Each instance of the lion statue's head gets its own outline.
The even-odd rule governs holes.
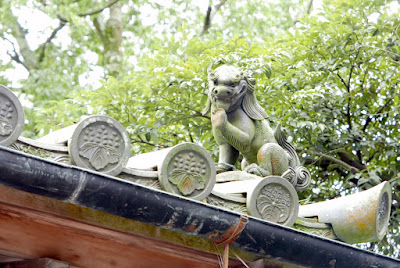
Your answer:
[[[206,114],[217,109],[222,108],[228,113],[238,108],[242,108],[249,117],[255,120],[262,120],[269,117],[257,101],[254,90],[255,88],[255,79],[250,77],[249,73],[238,68],[228,65],[222,65],[209,73],[208,78],[208,87],[209,89],[207,105],[203,113]]]

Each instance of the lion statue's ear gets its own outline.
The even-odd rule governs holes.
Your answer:
[[[246,114],[251,118],[254,120],[262,120],[269,117],[268,116],[267,114],[264,110],[260,105],[257,99],[256,98],[254,91],[248,90],[244,97],[242,104],[243,109]]]

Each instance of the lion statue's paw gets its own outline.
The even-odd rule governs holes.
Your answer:
[[[270,175],[268,171],[267,170],[260,167],[256,164],[254,163],[249,165],[244,168],[244,171],[251,174],[262,177],[266,177],[266,176]]]
[[[211,118],[212,126],[215,127],[221,127],[225,125],[227,121],[227,115],[225,111],[226,110],[219,108],[221,109],[218,109],[212,113]]]
[[[215,165],[217,174],[229,171],[233,171],[236,170],[235,166],[231,165],[232,164],[223,163],[219,163]]]

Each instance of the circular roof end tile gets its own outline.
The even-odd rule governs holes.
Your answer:
[[[17,140],[21,133],[24,127],[24,112],[21,104],[17,97],[14,94],[14,93],[4,86],[0,85],[0,145],[4,146],[8,146],[12,144]]]
[[[123,126],[117,121],[111,117],[100,115],[94,115],[96,116],[91,116],[80,122],[72,135],[69,145],[69,153],[74,163],[81,167],[93,170],[113,176],[118,175],[126,165],[130,155],[131,144],[127,133]]]
[[[210,194],[215,184],[216,176],[215,164],[207,150],[196,144],[190,143],[183,143],[173,147],[169,150],[161,164],[158,166],[159,178],[162,188],[168,192],[183,196],[197,200],[202,200]]]
[[[293,225],[298,215],[299,205],[299,201],[297,193],[294,187],[287,180],[277,176],[269,176],[259,182],[247,195],[247,208],[250,215],[269,221],[289,227]]]

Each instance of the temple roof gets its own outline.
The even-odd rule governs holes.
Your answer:
[[[0,127],[0,263],[14,262],[14,267],[47,267],[54,261],[60,267],[78,266],[83,267],[189,267],[219,267],[223,249],[231,248],[229,263],[230,267],[242,267],[244,262],[256,267],[366,267],[400,267],[400,261],[333,240],[338,239],[352,243],[381,240],[386,231],[390,210],[390,188],[387,183],[356,196],[368,201],[367,210],[362,206],[354,210],[357,214],[350,217],[339,217],[346,225],[335,222],[318,222],[318,218],[333,218],[325,209],[307,207],[300,218],[298,197],[294,186],[286,179],[275,176],[259,177],[241,171],[216,174],[215,165],[209,153],[199,145],[192,143],[183,143],[167,149],[131,156],[131,144],[127,131],[115,119],[102,115],[89,116],[78,123],[33,140],[21,136],[25,120],[23,109],[15,95],[5,87],[0,86],[0,99],[4,104]],[[321,237],[288,227],[294,225],[302,229],[325,236]],[[275,206],[279,211],[265,210],[264,204]],[[333,216],[334,221],[341,212],[338,209]],[[369,198],[371,192],[375,197],[372,205]],[[341,199],[346,207],[349,199]],[[22,262],[20,266],[15,261]]]
[[[45,159],[0,146],[0,199],[0,238],[0,248],[6,256],[15,254],[22,259],[48,257],[64,261],[76,266],[107,267],[112,266],[127,267],[141,259],[141,266],[161,265],[165,267],[197,267],[218,267],[218,248],[215,244],[227,238],[243,219],[242,214],[194,200],[154,189],[125,180],[86,169]],[[307,267],[399,267],[400,261],[336,241],[319,237],[290,228],[248,216],[243,231],[231,245],[234,250],[231,255],[231,266],[241,267],[237,257],[249,262],[262,258],[285,265],[290,264]]]

